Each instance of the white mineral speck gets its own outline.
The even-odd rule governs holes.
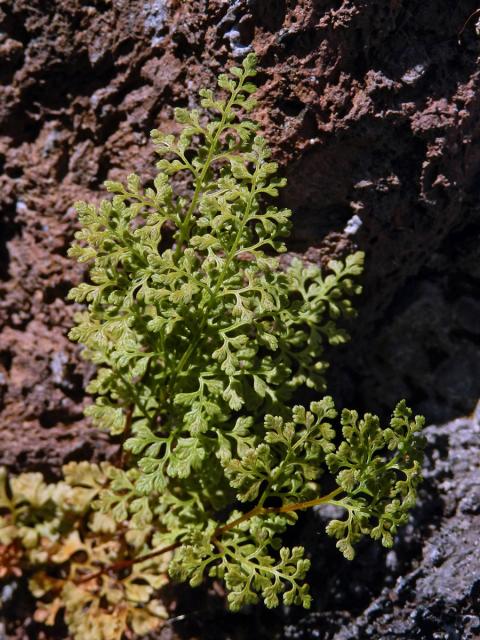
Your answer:
[[[362,225],[362,221],[360,217],[356,214],[350,218],[347,223],[344,229],[344,233],[347,235],[355,235],[358,231]]]

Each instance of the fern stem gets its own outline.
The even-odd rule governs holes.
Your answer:
[[[238,94],[241,90],[245,80],[245,76],[239,79],[238,85],[232,93],[224,109],[221,120],[218,127],[209,149],[205,163],[200,174],[195,181],[195,188],[190,205],[180,230],[177,246],[176,246],[174,258],[178,260],[184,243],[187,237],[191,220],[203,187],[205,178],[210,167],[221,133],[225,130],[228,118],[231,112],[232,107],[236,99]]]
[[[244,214],[242,218],[235,238],[231,248],[228,254],[217,282],[215,288],[205,306],[204,309],[196,338],[192,341],[180,360],[178,365],[172,376],[170,388],[171,388],[170,396],[172,396],[176,381],[179,375],[182,371],[200,342],[202,337],[202,333],[209,316],[208,313],[227,275],[231,262],[235,255],[245,226],[249,218],[256,191],[256,182],[258,167],[257,166],[252,178],[252,186],[247,203]]]
[[[131,559],[125,559],[107,566],[92,574],[90,574],[74,581],[77,584],[82,584],[95,579],[112,571],[119,571],[130,567],[135,564],[149,560],[174,550],[181,546],[181,542],[179,541],[159,549],[158,549],[139,557]]]
[[[339,494],[344,491],[342,487],[338,487],[334,491],[324,496],[307,501],[300,502],[296,503],[287,504],[275,510],[276,513],[285,513],[293,511],[301,510],[314,507],[322,504],[329,503],[333,499]]]
[[[326,495],[307,501],[286,504],[281,507],[263,507],[258,505],[246,513],[229,523],[217,528],[211,536],[212,543],[215,543],[217,538],[245,522],[256,516],[264,516],[297,511],[332,502],[337,495],[344,490],[340,487]],[[103,568],[94,574],[88,575],[76,581],[76,584],[81,584],[101,576],[111,571],[117,571],[128,568],[136,564],[146,561],[175,550],[182,546],[182,541],[176,542],[135,558],[123,560]]]
[[[251,510],[230,523],[218,528],[215,532],[214,536],[221,535],[253,517],[267,515],[292,512],[309,508],[323,504],[328,503],[344,490],[340,487],[337,487],[334,491],[321,497],[310,500],[296,503],[291,503],[278,507],[263,507],[258,505]]]

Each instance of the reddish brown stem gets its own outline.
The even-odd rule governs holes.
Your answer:
[[[212,543],[220,536],[253,517],[273,514],[286,513],[309,508],[326,503],[334,499],[343,489],[340,487],[324,496],[307,501],[287,504],[280,507],[267,507],[257,506],[231,522],[217,528],[211,538]],[[130,567],[135,564],[149,560],[174,550],[180,547],[182,543],[178,541],[167,546],[151,552],[142,556],[132,559],[123,560],[105,567],[94,574],[88,575],[75,582],[79,585],[101,576],[111,571],[116,571]]]
[[[149,560],[174,550],[181,546],[181,542],[176,542],[139,557],[131,559],[122,560],[107,566],[95,573],[86,576],[74,582],[77,584],[81,584],[97,578],[111,571],[118,571],[122,569],[129,568],[135,564]]]

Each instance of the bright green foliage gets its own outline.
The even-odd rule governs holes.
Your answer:
[[[396,407],[388,428],[382,429],[376,416],[367,413],[360,421],[357,412],[344,410],[341,417],[343,440],[337,450],[327,455],[326,462],[331,472],[337,473],[336,481],[346,495],[335,502],[348,510],[345,521],[332,520],[329,524],[326,532],[338,539],[337,546],[348,560],[354,557],[353,545],[365,534],[380,540],[385,547],[391,547],[397,528],[408,521],[408,512],[415,504],[417,487],[421,479],[422,441],[419,435],[425,420],[418,415],[412,421],[411,412],[402,400]]]
[[[34,620],[50,625],[54,624],[59,610],[63,612],[73,638],[77,640],[121,640],[127,630],[143,635],[160,627],[166,615],[165,607],[158,598],[158,590],[167,580],[165,570],[165,558],[155,558],[135,565],[127,577],[122,579],[114,575],[96,575],[99,569],[120,561],[127,555],[141,553],[147,548],[153,530],[149,527],[137,528],[131,523],[117,524],[112,517],[91,509],[91,503],[109,484],[108,474],[111,466],[72,462],[64,467],[64,479],[58,483],[46,484],[41,473],[29,473],[8,477],[4,469],[0,469],[0,578],[18,577],[25,573],[29,578],[30,591],[38,599]]]
[[[346,332],[336,326],[337,319],[354,315],[349,298],[361,289],[351,278],[361,273],[363,254],[352,255],[343,263],[332,261],[330,274],[324,278],[316,266],[305,267],[298,259],[286,270],[279,269],[276,254],[285,250],[283,238],[288,234],[290,211],[264,204],[265,196],[276,196],[284,181],[274,177],[278,166],[270,160],[264,139],[254,134],[257,125],[238,116],[253,107],[251,78],[254,74],[254,57],[248,56],[242,69],[232,69],[232,78],[221,76],[218,84],[228,93],[225,99],[215,99],[210,91],[202,92],[202,105],[216,115],[206,122],[198,111],[176,110],[176,120],[182,127],[179,137],[152,132],[155,149],[161,156],[153,186],[144,189],[138,176],[130,174],[126,185],[107,181],[106,186],[116,196],[97,207],[84,203],[77,204],[82,228],[70,253],[81,261],[94,261],[90,269],[91,284],[84,283],[72,290],[69,297],[79,302],[88,301],[88,311],[81,315],[70,336],[86,345],[85,356],[100,366],[97,377],[88,389],[100,397],[88,412],[97,424],[117,435],[125,428],[125,407],[134,406],[133,435],[125,447],[141,457],[140,466],[145,473],[140,486],[145,493],[163,489],[169,477],[185,478],[211,461],[220,446],[219,434],[230,436],[232,422],[241,412],[256,422],[268,411],[281,409],[301,384],[323,391],[326,362],[322,359],[323,343],[340,344],[348,338]],[[191,197],[175,193],[171,177],[178,175],[191,186]]]
[[[347,513],[345,521],[333,520],[328,524],[327,533],[338,538],[337,546],[348,560],[354,557],[353,545],[364,535],[382,539],[383,546],[391,547],[398,527],[406,522],[409,509],[414,505],[417,486],[420,481],[421,439],[418,434],[423,424],[423,418],[411,419],[411,412],[402,401],[395,410],[389,428],[382,429],[377,417],[367,414],[359,421],[356,412],[344,411],[341,418],[344,440],[337,446],[332,421],[337,415],[331,397],[310,404],[310,412],[299,406],[294,407],[289,421],[269,415],[265,419],[263,441],[227,462],[227,475],[239,501],[256,504],[248,518],[229,528],[229,523],[218,539],[211,531],[177,553],[169,572],[181,579],[189,579],[192,585],[199,584],[206,568],[210,566],[209,575],[223,577],[230,591],[228,598],[232,610],[257,601],[260,592],[267,606],[276,606],[282,594],[284,604],[311,604],[307,586],[302,582],[310,562],[303,558],[303,548],[281,548],[281,535],[287,526],[296,522],[298,510],[328,503],[344,507]],[[335,475],[336,487],[322,498],[318,478],[327,465]],[[241,514],[235,511],[229,521],[234,523]],[[282,506],[268,507],[273,502]]]
[[[302,387],[325,391],[325,345],[343,344],[349,336],[337,323],[354,316],[350,299],[361,290],[356,281],[362,270],[363,254],[357,253],[341,261],[331,261],[325,272],[294,259],[288,267],[278,263],[289,228],[290,211],[270,204],[284,181],[275,177],[277,165],[271,161],[264,139],[256,134],[257,126],[244,115],[254,107],[252,78],[255,74],[255,57],[249,55],[241,66],[219,77],[220,97],[205,89],[201,94],[202,110],[175,110],[179,135],[151,134],[159,157],[157,177],[146,188],[138,176],[131,174],[126,183],[106,182],[113,197],[97,206],[78,203],[81,228],[69,255],[89,264],[90,281],[72,289],[70,298],[87,304],[70,336],[85,345],[84,356],[98,366],[97,375],[87,389],[98,397],[87,412],[99,427],[123,438],[125,467],[109,470],[109,485],[97,495],[96,506],[117,522],[154,531],[151,549],[175,546],[169,574],[197,586],[206,575],[224,579],[232,610],[262,598],[270,608],[282,602],[309,606],[310,598],[304,578],[309,565],[302,548],[283,548],[281,534],[303,508],[329,502],[346,508],[347,519],[328,525],[345,557],[353,557],[353,544],[366,533],[388,545],[413,502],[419,477],[420,443],[417,433],[421,420],[411,421],[408,409],[399,404],[389,429],[383,430],[372,415],[360,420],[353,411],[342,414],[344,442],[338,446],[332,422],[337,413],[329,396],[309,407],[288,408],[294,392]],[[336,473],[337,487],[322,496],[319,479],[330,469],[329,487]]]
[[[336,415],[332,398],[326,397],[319,402],[311,403],[310,412],[301,406],[294,406],[291,421],[286,421],[278,416],[267,415],[264,422],[264,434],[260,444],[241,452],[241,457],[229,460],[226,470],[230,483],[237,491],[237,498],[242,502],[250,502],[257,499],[263,489],[261,504],[268,498],[280,498],[285,503],[311,499],[318,494],[317,489],[310,482],[317,479],[322,470],[325,455],[336,448],[332,442],[335,434],[330,422]]]

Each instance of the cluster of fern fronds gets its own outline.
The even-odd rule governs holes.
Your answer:
[[[137,528],[130,522],[117,523],[113,517],[92,509],[92,503],[109,485],[108,473],[111,468],[107,463],[97,465],[86,462],[76,463],[72,462],[63,467],[63,481],[46,484],[41,473],[26,473],[9,477],[4,469],[0,469],[0,580],[7,582],[25,577],[36,600],[35,621],[48,625],[55,624],[58,613],[62,612],[72,634],[77,640],[121,640],[127,630],[141,636],[160,627],[167,616],[160,589],[167,581],[167,557],[155,557],[133,565],[126,576],[118,572],[103,573],[102,567],[113,566],[120,570],[126,557],[140,553],[153,534],[152,527]]]
[[[278,254],[285,251],[291,212],[270,203],[284,184],[255,123],[245,116],[253,107],[255,57],[249,54],[242,66],[219,78],[220,95],[208,90],[201,91],[201,110],[175,109],[179,135],[151,134],[159,157],[157,177],[145,189],[139,176],[130,175],[126,183],[106,182],[113,198],[98,205],[78,203],[81,229],[69,254],[88,264],[90,280],[72,289],[70,298],[85,305],[70,336],[85,346],[84,356],[98,367],[88,389],[97,399],[87,410],[96,425],[123,439],[123,466],[101,470],[109,477],[95,495],[92,523],[107,518],[112,535],[119,529],[146,533],[129,551],[127,582],[143,562],[167,557],[169,576],[198,585],[208,576],[224,580],[232,610],[263,599],[270,608],[282,602],[310,606],[310,597],[305,579],[309,564],[303,548],[282,546],[282,533],[297,520],[300,510],[329,503],[344,508],[344,520],[333,520],[326,529],[346,558],[353,559],[355,542],[367,534],[390,547],[398,527],[406,522],[420,478],[422,418],[414,417],[402,401],[395,409],[389,426],[383,428],[376,417],[343,410],[336,430],[337,412],[331,398],[325,395],[325,346],[343,344],[349,336],[339,323],[354,316],[351,298],[361,291],[357,280],[364,262],[361,252],[330,263],[325,271],[296,259],[281,268]],[[296,391],[303,386],[317,391],[320,399],[308,408],[290,405]],[[97,558],[94,565],[105,567],[102,576],[113,574],[105,558]]]

